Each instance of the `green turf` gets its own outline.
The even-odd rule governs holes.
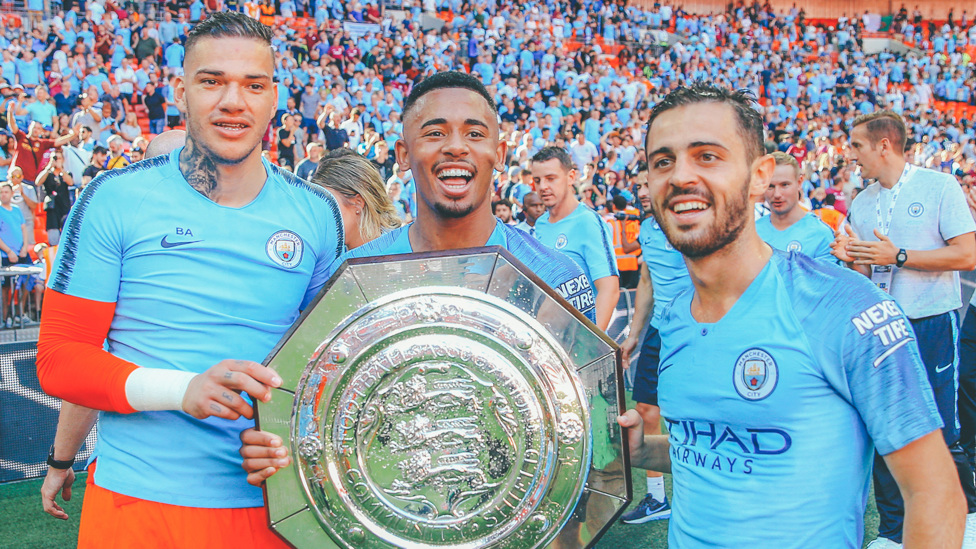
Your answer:
[[[70,517],[68,521],[60,521],[45,514],[41,508],[39,492],[41,484],[40,480],[29,481],[0,485],[0,500],[2,507],[0,514],[0,548],[37,549],[58,548],[56,549],[76,547],[78,521],[84,489],[85,475],[80,475],[71,501],[63,505]],[[626,525],[618,523],[611,528],[596,547],[603,549],[620,548],[662,549],[667,547],[667,521],[657,521],[640,525]],[[867,542],[874,538],[878,519],[871,495],[865,521],[865,537]],[[643,496],[645,484],[643,471],[634,469],[633,474],[636,501]],[[670,496],[670,475],[665,475],[666,488]]]
[[[0,514],[0,548],[46,549],[50,548],[65,549],[77,546],[77,532],[85,481],[88,474],[82,474],[75,480],[71,502],[64,502],[63,506],[70,518],[66,521],[58,520],[46,514],[41,507],[40,494],[41,480],[24,481],[0,485],[0,500],[2,507]]]

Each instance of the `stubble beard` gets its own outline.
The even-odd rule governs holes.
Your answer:
[[[736,240],[746,225],[747,216],[752,213],[749,207],[749,178],[742,186],[742,192],[730,196],[721,212],[716,212],[715,220],[710,226],[699,229],[697,235],[688,235],[673,225],[668,216],[662,215],[664,208],[652,203],[652,213],[671,244],[674,248],[688,258],[697,259],[709,256],[724,248]],[[705,194],[698,192],[669,193],[664,203],[669,202],[671,198],[686,194],[691,194],[705,197],[713,204],[711,193]]]

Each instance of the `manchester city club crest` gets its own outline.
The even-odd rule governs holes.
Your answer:
[[[913,217],[917,217],[921,216],[924,211],[924,208],[922,204],[918,202],[915,202],[909,205],[908,210],[909,215]]]
[[[565,248],[568,243],[568,240],[565,234],[560,234],[557,238],[555,245],[555,249],[561,249]]]
[[[772,393],[778,383],[778,368],[774,360],[766,351],[756,348],[745,351],[736,361],[733,374],[733,383],[738,394],[746,400],[762,400]]]
[[[786,248],[786,252],[800,252],[802,249],[801,242],[794,240],[789,243]]]
[[[270,237],[265,248],[270,259],[280,266],[287,268],[294,268],[301,263],[303,252],[303,240],[296,233],[287,230],[283,230],[275,233]]]

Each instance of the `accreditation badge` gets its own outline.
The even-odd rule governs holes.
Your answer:
[[[872,267],[871,280],[876,286],[886,293],[890,293],[890,287],[893,276],[893,265],[876,265]]]

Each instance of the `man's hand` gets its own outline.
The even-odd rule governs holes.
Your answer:
[[[879,241],[852,240],[848,243],[847,250],[847,255],[854,259],[854,265],[892,265],[896,262],[899,249],[893,244],[889,238],[877,229],[873,230]]]
[[[271,389],[281,386],[281,379],[273,369],[254,362],[243,360],[225,360],[213,366],[205,372],[194,377],[187,388],[182,404],[183,410],[194,417],[201,419],[212,416],[233,420],[243,416],[249,419],[253,417],[253,409],[238,393],[245,392],[253,398],[267,403],[271,398]]]
[[[11,264],[15,264],[20,261],[19,260],[19,255],[16,251],[11,249],[7,254],[8,258],[9,259]]]
[[[255,486],[260,486],[265,480],[273,475],[280,469],[289,465],[291,461],[280,437],[254,428],[249,428],[241,433],[240,438],[242,442],[242,446],[239,452],[243,459],[242,467],[248,473],[247,482]]]
[[[839,260],[845,263],[851,263],[855,260],[847,253],[848,246],[852,241],[858,239],[852,228],[849,224],[845,223],[843,226],[844,233],[841,230],[835,231],[835,239],[830,245],[832,254]]]
[[[56,503],[56,498],[59,492],[61,493],[64,501],[70,501],[71,497],[71,487],[75,479],[75,472],[70,468],[63,470],[49,467],[41,488],[42,504],[44,511],[54,517],[66,521],[69,517],[62,507]]]
[[[643,423],[643,418],[636,410],[632,409],[627,411],[622,415],[617,417],[617,421],[619,425],[628,429],[627,434],[629,451],[631,456],[638,456],[642,454],[644,450],[645,443]]]
[[[639,342],[638,340],[639,334],[636,338],[633,334],[629,336],[619,345],[622,352],[623,367],[625,370],[629,368],[630,358],[631,355],[637,347]]]

